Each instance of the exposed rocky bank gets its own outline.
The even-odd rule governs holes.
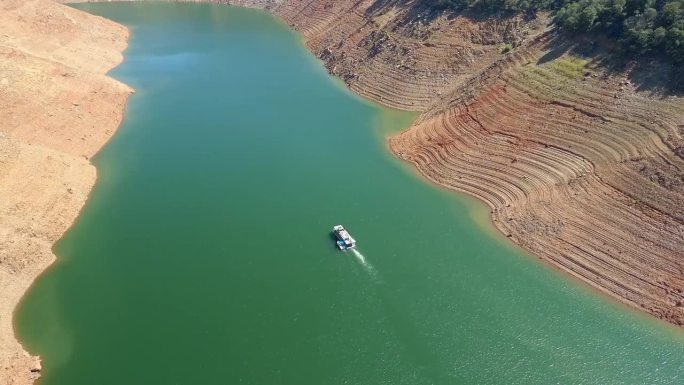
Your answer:
[[[126,99],[131,92],[131,88],[103,75],[122,60],[121,52],[126,46],[128,31],[120,25],[47,0],[2,0],[0,4],[0,385],[17,385],[30,384],[39,376],[40,366],[39,360],[25,352],[14,336],[12,324],[13,311],[20,299],[36,277],[55,260],[51,247],[70,226],[84,204],[96,178],[96,171],[89,160],[111,136],[119,124]]]
[[[308,47],[355,92],[388,106],[422,112],[415,125],[388,140],[393,154],[415,165],[421,174],[438,184],[479,197],[490,206],[493,222],[500,231],[523,248],[615,298],[676,325],[684,325],[684,99],[663,87],[668,66],[650,62],[645,71],[634,63],[617,63],[595,42],[569,42],[550,28],[546,15],[498,18],[469,14],[444,14],[426,9],[421,1],[373,0],[239,1],[233,3],[268,9],[304,35]],[[513,48],[505,54],[504,44]]]
[[[484,18],[477,15],[447,15],[428,12],[415,1],[377,0],[237,0],[224,3],[269,10],[305,36],[307,47],[355,92],[388,106],[423,113],[412,127],[388,140],[393,153],[411,163],[427,178],[446,187],[471,194],[489,204],[495,226],[518,245],[609,295],[677,325],[684,325],[684,98],[664,92],[632,64],[617,69],[605,65],[599,48],[575,54],[576,47],[558,38],[548,26],[545,14],[534,17]],[[119,62],[126,44],[127,30],[117,24],[44,0],[0,2],[0,185],[0,385],[32,383],[40,364],[22,350],[12,333],[11,312],[34,278],[55,259],[50,248],[76,217],[95,181],[95,169],[87,160],[104,144],[118,126],[129,88],[103,75]],[[512,52],[502,53],[503,44],[511,44]]]

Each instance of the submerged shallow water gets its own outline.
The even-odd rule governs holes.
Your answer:
[[[264,13],[222,5],[137,4],[84,4],[76,7],[118,21],[133,30],[125,62],[111,74],[138,90],[127,105],[126,118],[114,138],[95,159],[99,180],[79,220],[56,247],[58,262],[34,284],[15,317],[18,333],[31,352],[43,356],[43,385],[200,384],[392,384],[684,384],[684,334],[603,298],[522,254],[476,224],[473,216],[482,206],[423,182],[387,153],[383,138],[387,132],[407,127],[414,116],[368,104],[344,90],[305,49],[298,36]],[[359,241],[358,253],[336,251],[328,231],[336,223],[343,223]]]

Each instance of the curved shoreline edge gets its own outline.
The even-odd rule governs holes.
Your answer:
[[[412,164],[425,178],[441,186],[473,196],[488,205],[494,227],[521,248],[618,301],[677,326],[684,326],[684,96],[667,89],[669,64],[655,61],[622,62],[596,41],[570,41],[550,28],[550,15],[542,13],[531,19],[522,16],[492,17],[464,14],[448,15],[426,9],[421,1],[329,0],[215,0],[210,2],[265,9],[302,34],[307,48],[323,62],[328,72],[342,79],[351,91],[388,107],[422,113],[412,127],[388,139],[392,154]],[[503,53],[501,46],[512,45],[511,52]]]
[[[684,192],[678,178],[684,179],[684,98],[655,93],[628,68],[608,73],[591,60],[572,53],[572,47],[554,39],[543,15],[530,23],[519,18],[475,20],[411,14],[411,2],[386,1],[376,10],[373,0],[219,0],[210,2],[265,9],[302,34],[308,49],[355,93],[386,106],[423,113],[414,126],[388,139],[391,153],[415,166],[419,173],[436,184],[474,196],[489,205],[494,226],[517,245],[606,294],[675,325],[684,325]],[[0,197],[0,231],[0,379],[0,385],[31,384],[39,375],[39,360],[24,351],[13,335],[12,311],[35,278],[55,260],[51,248],[76,218],[96,180],[96,170],[88,160],[106,143],[121,122],[127,97],[134,91],[104,74],[121,62],[128,34],[124,26],[47,0],[9,0],[0,4],[0,55],[12,59],[0,61],[0,92],[0,102],[8,107],[0,111]],[[500,44],[514,42],[513,53],[501,55]]]
[[[419,1],[246,0],[227,3],[264,8],[304,35],[306,47],[323,62],[329,73],[342,79],[353,92],[389,107],[422,113],[412,126],[388,139],[392,154],[414,166],[426,179],[448,189],[465,193],[486,203],[495,228],[522,249],[618,301],[679,327],[684,325],[684,97],[667,88],[669,65],[658,61],[622,62],[594,41],[570,41],[549,27],[549,14],[540,13],[530,20],[520,16],[482,18],[477,15],[433,13]],[[512,45],[511,53],[502,51],[504,45]]]
[[[621,61],[597,41],[571,41],[550,28],[550,15],[496,17],[432,12],[421,1],[333,0],[198,0],[267,10],[303,35],[306,47],[323,63],[329,73],[341,79],[354,93],[388,107],[421,113],[414,125],[388,139],[391,153],[414,166],[427,179],[445,188],[471,195],[487,204],[494,227],[519,247],[613,299],[676,326],[684,326],[684,96],[667,88],[672,64],[644,59],[643,63]],[[503,46],[513,47],[504,53]]]
[[[31,385],[40,375],[40,359],[28,354],[14,336],[13,311],[36,278],[56,260],[52,248],[78,217],[96,180],[96,170],[89,160],[112,136],[122,120],[126,101],[133,89],[104,75],[123,61],[122,51],[127,47],[128,30],[119,24],[48,0],[6,0],[0,4],[0,106],[0,174],[0,292],[0,385]]]

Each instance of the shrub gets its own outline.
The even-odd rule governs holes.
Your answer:
[[[554,23],[561,29],[573,34],[582,34],[599,32],[621,44],[627,54],[634,56],[657,53],[661,53],[677,63],[684,64],[684,0],[422,0],[426,6],[435,6],[441,9],[464,10],[469,8],[483,13],[494,14],[506,12],[535,12],[539,10],[549,10],[554,12]],[[508,52],[511,48],[502,47],[502,53]]]

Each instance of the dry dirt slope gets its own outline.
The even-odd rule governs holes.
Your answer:
[[[480,197],[491,207],[494,224],[514,242],[612,296],[675,324],[684,325],[684,98],[641,90],[630,69],[608,71],[600,62],[570,54],[553,52],[564,42],[549,29],[543,15],[536,20],[479,18],[475,15],[432,15],[414,1],[370,0],[361,1],[293,0],[281,3],[274,12],[305,35],[308,47],[324,61],[330,72],[341,77],[356,92],[389,106],[424,112],[411,129],[390,139],[390,148],[398,156],[414,164],[422,174],[439,184]],[[512,43],[515,49],[505,56],[499,51],[502,43]]]
[[[0,4],[0,384],[30,384],[37,375],[38,361],[24,351],[13,335],[12,320],[13,309],[35,277],[54,261],[51,246],[70,225],[83,205],[95,180],[95,169],[88,160],[114,132],[120,121],[125,100],[132,90],[102,74],[121,61],[121,51],[126,47],[127,29],[108,21],[45,0],[25,1],[3,0]]]
[[[681,152],[684,103],[677,99],[660,100],[639,94],[625,77],[602,74],[583,60],[568,55],[540,65],[536,64],[545,50],[532,48],[512,59],[509,67],[474,98],[451,106],[430,116],[390,141],[393,152],[414,164],[424,175],[440,184],[478,196],[490,205],[496,226],[518,244],[604,291],[673,323],[683,325],[684,318],[684,160],[675,152]]]
[[[572,54],[548,55],[564,42],[549,31],[547,17],[493,19],[478,15],[449,15],[430,13],[417,0],[231,0],[218,2],[267,9],[304,34],[307,46],[355,92],[392,107],[423,112],[417,124],[389,141],[394,154],[415,164],[420,173],[442,185],[478,196],[490,205],[496,226],[516,243],[605,292],[674,324],[684,324],[684,194],[684,143],[684,99],[641,90],[630,69],[609,72],[599,64]],[[509,55],[500,54],[503,42],[516,47]]]
[[[546,60],[556,41],[545,32],[545,19],[450,17],[425,13],[411,1],[381,0],[240,0],[227,3],[268,9],[305,34],[309,48],[324,61],[329,70],[343,79],[354,91],[390,106],[424,112],[417,124],[389,141],[395,154],[415,164],[424,175],[440,184],[478,196],[490,205],[496,225],[515,242],[608,293],[674,323],[682,324],[684,237],[682,210],[684,112],[682,98],[649,95],[629,83],[630,71],[607,73],[593,63],[569,54]],[[125,46],[125,30],[113,24],[43,1],[0,3],[0,53],[6,58],[0,62],[0,197],[0,289],[10,295],[0,297],[0,383],[26,383],[32,363],[12,337],[9,313],[28,283],[54,258],[48,249],[74,218],[93,182],[95,170],[85,161],[109,136],[117,124],[129,89],[101,75],[120,59],[119,51]],[[500,55],[500,44],[506,42],[516,47],[512,55]]]

